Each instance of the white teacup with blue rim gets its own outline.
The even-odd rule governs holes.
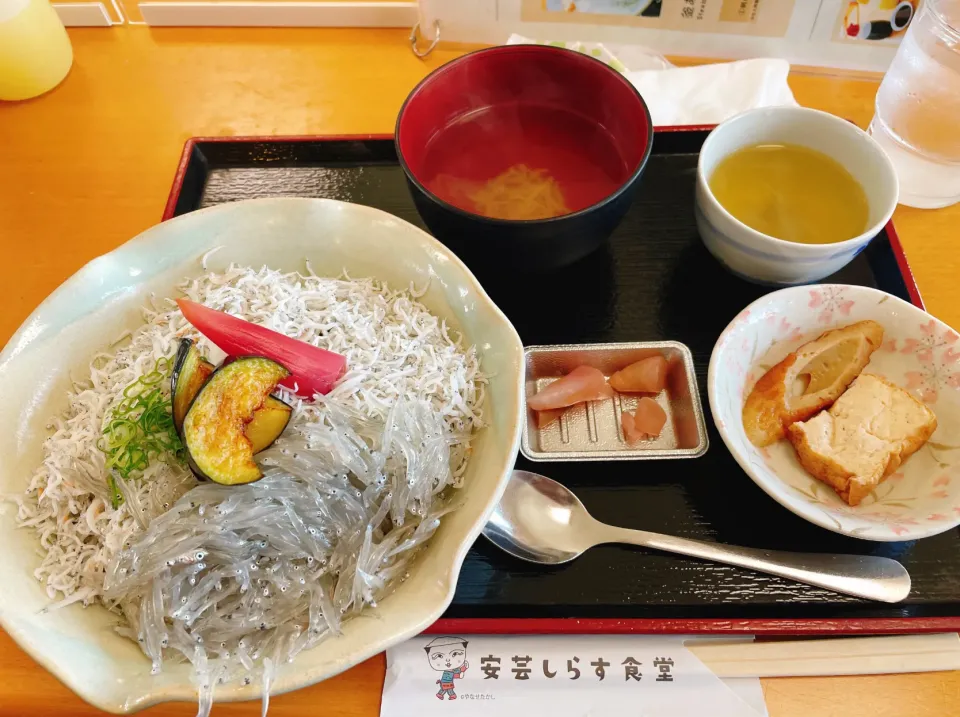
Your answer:
[[[819,281],[844,267],[880,233],[892,215],[898,200],[898,181],[893,165],[877,142],[850,122],[825,112],[801,107],[770,107],[747,111],[718,125],[705,140],[699,155],[696,191],[696,221],[701,238],[712,255],[730,271],[748,280],[772,285],[793,285]],[[793,144],[817,150],[839,162],[863,186],[868,202],[868,228],[859,236],[845,241],[825,244],[802,244],[778,239],[755,230],[735,218],[716,199],[709,186],[709,180],[720,161],[739,149],[760,144]]]

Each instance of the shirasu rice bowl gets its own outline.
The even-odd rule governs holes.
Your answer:
[[[101,604],[118,614],[118,632],[137,641],[158,672],[167,660],[188,660],[193,666],[204,714],[209,711],[217,682],[260,680],[265,700],[277,665],[338,632],[343,621],[375,606],[406,574],[408,564],[437,528],[444,513],[455,509],[473,435],[482,427],[485,383],[475,351],[418,301],[417,287],[391,288],[373,279],[329,278],[230,265],[223,274],[209,273],[180,287],[187,298],[346,356],[348,370],[330,393],[309,403],[281,391],[294,410],[290,423],[277,443],[257,456],[265,478],[249,485],[231,487],[199,482],[176,456],[157,456],[139,473],[118,483],[123,501],[113,507],[102,445],[103,430],[125,389],[173,355],[179,338],[192,337],[211,358],[219,352],[189,325],[169,298],[156,298],[144,311],[144,323],[92,358],[88,375],[76,381],[65,412],[52,421],[41,465],[32,476],[26,494],[17,498],[19,523],[37,533],[43,557],[35,575],[45,587],[55,609],[74,603]]]

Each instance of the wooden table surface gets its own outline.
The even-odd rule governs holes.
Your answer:
[[[0,103],[0,242],[7,260],[0,264],[0,286],[4,286],[5,304],[0,316],[0,343],[4,343],[42,298],[89,260],[112,249],[159,220],[184,140],[197,135],[287,135],[391,132],[401,100],[424,74],[460,53],[443,47],[425,61],[416,60],[407,47],[405,32],[397,30],[154,29],[125,27],[112,29],[77,29],[70,32],[77,60],[66,81],[46,96],[19,104]],[[960,714],[960,671],[911,675],[763,680],[772,717],[943,717]],[[960,205],[935,212],[899,207],[894,220],[929,311],[953,326],[960,327],[960,280],[957,269]],[[101,713],[82,702],[0,633],[0,715],[92,715]],[[328,717],[376,717],[385,662],[381,655],[323,684],[271,700],[272,717],[318,714]],[[789,80],[799,103],[839,114],[865,127],[871,116],[877,84],[874,80],[798,72]],[[154,717],[195,715],[196,705],[176,704],[156,707],[143,714]],[[258,703],[215,706],[214,715],[260,715]]]

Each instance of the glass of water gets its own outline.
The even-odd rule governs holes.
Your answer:
[[[921,208],[944,207],[960,201],[960,0],[925,0],[901,42],[898,51],[883,80],[876,98],[875,114],[868,131],[883,147],[895,165],[900,183],[900,203]]]

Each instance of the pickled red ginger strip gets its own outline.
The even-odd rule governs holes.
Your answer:
[[[665,388],[668,366],[667,360],[662,355],[657,355],[633,363],[610,376],[609,384],[617,391],[623,393],[658,393]]]
[[[578,403],[612,397],[613,393],[602,372],[595,368],[581,365],[565,376],[555,381],[527,401],[529,407],[534,410],[541,411],[568,407]]]

